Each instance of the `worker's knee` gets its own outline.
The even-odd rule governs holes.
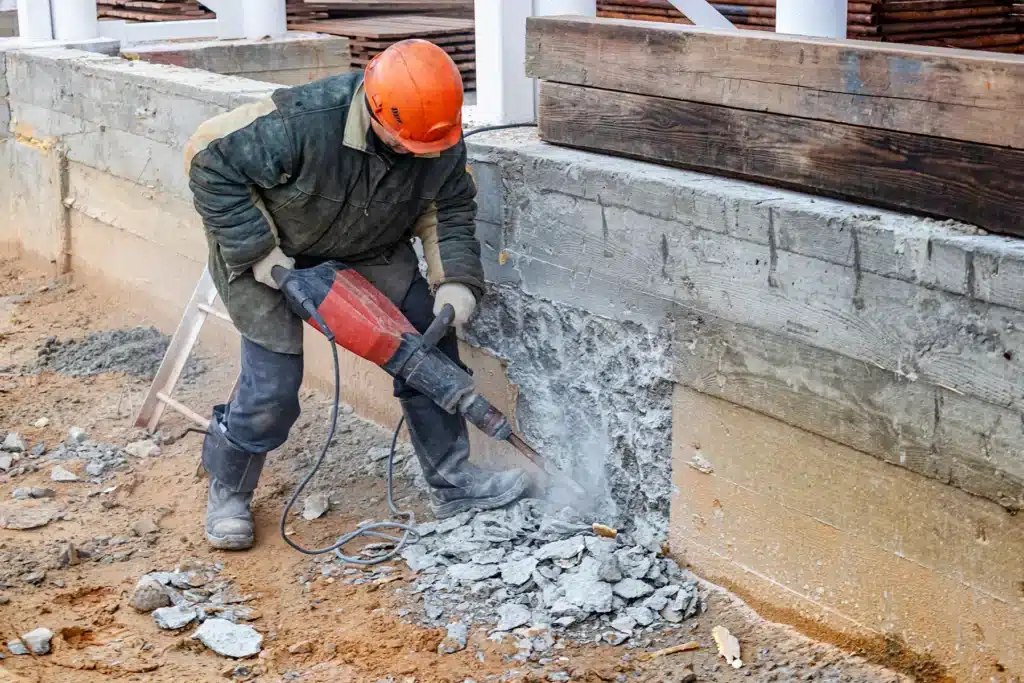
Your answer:
[[[275,449],[285,442],[291,428],[299,417],[300,409],[298,395],[303,373],[303,359],[301,355],[283,354],[270,351],[247,340],[243,340],[242,361],[242,370],[237,394],[229,404],[227,415],[227,429],[231,439],[251,452],[263,452]]]

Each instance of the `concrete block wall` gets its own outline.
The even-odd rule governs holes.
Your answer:
[[[282,37],[271,39],[151,43],[126,46],[121,52],[126,58],[203,70],[225,75],[232,75],[282,85],[298,85],[350,70],[351,60],[349,42],[346,38],[313,33],[291,32]]]
[[[482,203],[480,222],[488,275],[496,284],[469,339],[508,361],[508,378],[520,386],[519,425],[545,449],[602,468],[614,499],[632,517],[671,508],[669,534],[672,550],[707,576],[737,590],[773,618],[834,633],[884,658],[906,649],[924,654],[926,664],[963,680],[1008,681],[1024,672],[1024,652],[1018,643],[1024,620],[1024,489],[1024,302],[1020,295],[1024,241],[978,234],[971,226],[939,222],[737,181],[549,146],[527,131],[476,136],[469,147]],[[558,441],[558,428],[584,446]],[[671,469],[673,488],[662,488],[662,476]]]

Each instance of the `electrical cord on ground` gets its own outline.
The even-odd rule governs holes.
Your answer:
[[[357,565],[370,566],[389,561],[398,555],[408,544],[417,542],[419,535],[415,528],[415,517],[413,511],[400,511],[395,504],[393,497],[393,482],[394,464],[397,441],[404,422],[403,416],[394,431],[388,458],[387,473],[387,502],[393,518],[405,518],[405,521],[371,522],[343,535],[332,545],[322,548],[305,548],[288,537],[286,532],[287,518],[296,501],[319,470],[325,459],[335,434],[340,403],[340,361],[336,343],[329,337],[329,342],[333,353],[334,391],[329,430],[323,446],[314,464],[292,494],[281,515],[279,529],[281,536],[290,547],[306,555],[320,555],[333,552],[344,562]],[[371,537],[394,543],[394,547],[387,553],[379,557],[368,559],[346,555],[342,551],[343,547],[354,540]],[[479,127],[464,133],[463,138],[480,133],[523,127],[535,127],[536,123],[516,123]],[[401,536],[384,533],[380,529],[398,530],[402,532]]]

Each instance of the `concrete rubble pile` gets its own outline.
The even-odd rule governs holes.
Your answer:
[[[423,595],[424,622],[442,626],[455,620],[491,623],[496,639],[508,634],[520,635],[534,653],[551,648],[554,633],[562,632],[576,641],[595,641],[618,645],[642,634],[672,627],[702,612],[706,606],[691,575],[656,549],[637,544],[625,533],[613,538],[600,537],[568,508],[553,513],[542,500],[524,500],[504,510],[464,513],[444,521],[419,524],[420,541],[401,552],[410,568],[419,574],[411,591]]]
[[[90,441],[85,431],[77,427],[71,427],[66,439],[50,450],[41,441],[30,447],[17,432],[9,432],[0,447],[0,471],[13,478],[30,472],[37,472],[45,462],[55,463],[49,469],[52,481],[63,483],[86,481],[98,483],[110,478],[114,472],[127,466],[129,450],[112,444]],[[74,460],[84,464],[79,476],[60,463]]]

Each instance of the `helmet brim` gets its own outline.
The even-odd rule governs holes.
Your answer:
[[[462,136],[461,116],[458,124],[451,129],[448,134],[439,140],[427,142],[417,141],[410,140],[406,138],[399,137],[398,140],[408,151],[414,154],[423,154],[438,153],[455,146],[459,142]]]

